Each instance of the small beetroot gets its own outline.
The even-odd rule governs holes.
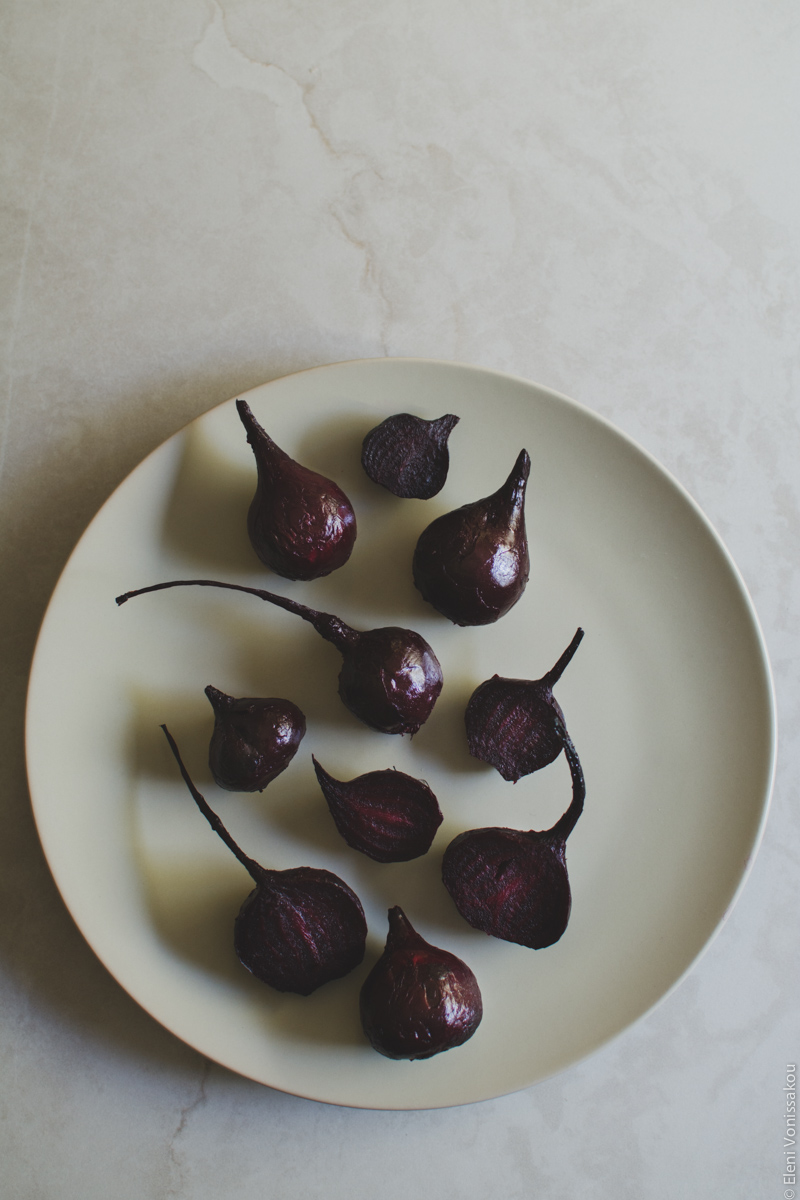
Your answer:
[[[400,907],[389,909],[389,931],[384,952],[363,984],[360,997],[361,1022],[366,1036],[377,1051],[392,1059],[424,1059],[463,1044],[473,1035],[482,1018],[483,1010],[480,989],[472,970],[454,954],[431,945],[416,932]]]
[[[379,862],[403,862],[422,856],[427,852],[443,819],[436,797],[426,783],[394,769],[369,772],[347,782],[337,780],[327,773],[312,756],[317,777],[338,830],[348,845]]]
[[[379,732],[414,735],[428,718],[443,686],[441,666],[428,642],[414,631],[393,626],[359,632],[331,613],[320,612],[276,593],[241,585],[202,579],[164,582],[132,591],[116,597],[116,603],[121,606],[133,597],[174,587],[195,586],[211,587],[247,593],[297,615],[311,624],[320,635],[338,649],[342,656],[342,666],[339,676],[339,695],[346,707],[367,726]]]
[[[289,766],[306,731],[306,719],[300,709],[290,701],[278,698],[234,698],[209,685],[204,691],[214,710],[215,721],[209,749],[209,765],[215,782],[225,790],[248,792],[260,791]]]
[[[473,693],[464,712],[470,755],[494,766],[506,780],[514,781],[551,763],[562,750],[562,740],[557,729],[558,722],[564,722],[563,712],[552,694],[552,689],[571,660],[584,635],[583,630],[579,628],[568,647],[551,670],[537,681],[503,678],[496,675],[483,683]]]
[[[442,878],[460,913],[469,924],[495,937],[535,949],[549,946],[559,940],[567,926],[571,909],[571,894],[566,863],[566,842],[583,810],[585,794],[585,784],[578,754],[560,722],[558,726],[572,775],[573,797],[568,809],[550,830],[527,832],[499,827],[470,830],[458,835],[447,848],[443,857]]]
[[[460,418],[451,414],[430,421],[405,413],[401,413],[388,418],[369,432],[365,437],[362,448],[362,466],[369,477],[398,497],[428,499],[437,494],[445,484],[449,466],[448,438]]]
[[[525,492],[531,464],[527,452],[523,449],[505,483],[492,495],[449,512],[431,522],[419,537],[412,564],[414,583],[424,599],[459,627],[492,624],[508,612],[523,594],[529,575],[529,557],[524,514]]]
[[[234,925],[234,946],[241,963],[258,979],[279,991],[308,995],[323,984],[346,975],[362,961],[365,953],[367,926],[362,906],[357,896],[338,876],[324,869],[302,867],[279,871],[267,869],[245,855],[192,782],[175,743],[166,726],[162,727],[183,778],[198,807],[212,827],[250,874],[256,886],[243,903]]]
[[[297,463],[273,441],[257,421],[247,403],[241,399],[236,401],[237,410],[247,433],[247,440],[254,452],[257,468],[257,488],[249,510],[247,524],[250,541],[259,559],[279,575],[294,580],[312,580],[329,574],[346,563],[352,551],[357,532],[355,515],[349,499],[335,482]]]

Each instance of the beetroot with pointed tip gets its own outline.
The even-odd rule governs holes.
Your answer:
[[[460,913],[470,925],[495,937],[535,949],[547,947],[558,941],[567,927],[571,909],[571,894],[566,863],[566,842],[583,810],[585,783],[577,753],[563,727],[559,726],[573,781],[573,797],[569,808],[549,831],[523,831],[497,827],[465,831],[452,841],[443,855],[442,878]]]
[[[552,694],[552,689],[571,660],[585,633],[579,627],[569,645],[553,668],[539,680],[534,681],[505,678],[495,675],[475,689],[467,705],[465,719],[470,755],[495,767],[506,780],[514,781],[547,765],[557,757],[562,748],[562,740],[557,729],[558,722],[564,722],[563,712]]]
[[[384,952],[363,984],[360,997],[361,1024],[369,1041],[378,1052],[392,1059],[425,1059],[463,1044],[475,1033],[483,1014],[482,998],[476,978],[467,964],[451,953],[431,945],[416,932],[400,907],[389,909],[389,931]]]
[[[445,484],[449,467],[448,438],[460,418],[450,413],[435,420],[426,420],[407,413],[400,413],[386,419],[367,434],[362,445],[362,466],[369,477],[398,497],[428,499],[437,494]]]
[[[352,551],[357,531],[353,507],[342,489],[331,480],[301,465],[276,445],[255,418],[247,403],[241,399],[236,401],[237,410],[247,433],[247,440],[254,452],[257,468],[257,488],[249,510],[247,524],[251,544],[260,560],[279,575],[294,580],[312,580],[329,574],[346,563]]]
[[[174,587],[191,586],[213,587],[248,593],[297,615],[311,624],[321,636],[339,650],[343,660],[339,678],[339,695],[346,707],[367,726],[379,732],[414,735],[428,718],[441,691],[443,682],[441,667],[430,645],[416,632],[398,627],[385,627],[363,632],[354,630],[338,617],[316,610],[274,593],[241,585],[203,579],[171,581],[142,588],[116,597],[118,606],[137,596]]]
[[[214,710],[215,720],[209,750],[209,766],[216,784],[225,790],[248,792],[261,791],[287,767],[295,755],[306,730],[305,716],[298,707],[288,700],[277,698],[234,698],[209,685],[204,691]]]
[[[523,594],[529,575],[529,559],[524,512],[525,491],[530,469],[530,457],[523,449],[505,483],[492,495],[449,512],[433,521],[422,533],[417,544],[412,564],[414,584],[427,602],[458,626],[473,626],[493,623],[508,612]]]
[[[312,757],[317,777],[338,831],[349,846],[382,863],[410,861],[427,853],[443,818],[436,797],[426,783],[394,769],[371,771],[346,782],[335,779]]]
[[[185,782],[197,805],[212,827],[250,874],[256,886],[243,903],[234,925],[234,946],[241,963],[258,979],[279,991],[308,995],[322,985],[347,974],[364,960],[367,928],[362,906],[357,896],[338,876],[324,869],[302,867],[279,871],[264,868],[243,852],[193,783],[168,728],[163,724],[163,730]]]

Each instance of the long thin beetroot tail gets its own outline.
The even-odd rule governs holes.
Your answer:
[[[571,804],[549,832],[552,840],[565,842],[574,828],[583,810],[586,791],[584,775],[577,751],[561,721],[557,721],[557,729],[563,741],[565,755],[567,759],[572,777],[573,793]]]
[[[357,632],[336,616],[315,610],[281,595],[264,590],[236,584],[203,579],[166,581],[165,582],[130,591],[116,597],[116,603],[121,606],[130,599],[144,594],[174,587],[193,586],[216,587],[250,594],[284,609],[311,623],[320,635],[341,650],[346,646],[352,645],[358,636]]]
[[[185,782],[198,807],[213,829],[247,870],[256,883],[261,882],[267,872],[263,867],[244,853],[228,832],[220,819],[210,807],[205,799],[195,786],[184,764],[176,743],[165,724],[161,724],[161,728],[164,733]]]
[[[540,685],[551,688],[557,683],[564,671],[571,661],[578,647],[584,636],[584,630],[579,627],[569,645],[552,668],[539,681]]]

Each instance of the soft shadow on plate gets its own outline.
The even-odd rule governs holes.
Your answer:
[[[163,537],[165,547],[212,574],[236,574],[253,570],[257,562],[247,534],[246,521],[255,486],[255,467],[250,471],[240,469],[219,453],[208,437],[202,423],[196,423],[185,429],[182,455],[170,498],[163,517]]]
[[[184,692],[167,693],[139,688],[130,690],[130,698],[132,711],[127,740],[128,761],[131,778],[149,777],[173,781],[176,773],[175,762],[160,728],[161,724],[167,724],[181,746],[188,762],[207,764],[209,742],[213,726],[213,714],[205,715],[197,696]],[[201,693],[201,699],[207,704]]]
[[[206,862],[201,872],[196,861],[166,857],[139,860],[150,914],[158,938],[182,959],[193,964],[205,973],[228,983],[239,993],[251,996],[253,1004],[261,1010],[265,1032],[271,1037],[288,1037],[298,1041],[334,1045],[355,1045],[363,1042],[358,1015],[358,994],[353,979],[356,972],[324,985],[308,997],[276,991],[250,974],[237,957],[233,942],[235,918],[253,886],[244,869],[234,864],[230,869]]]

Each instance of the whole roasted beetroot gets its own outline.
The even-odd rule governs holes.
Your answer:
[[[422,533],[417,544],[412,563],[414,583],[426,601],[458,626],[473,626],[493,623],[508,612],[523,594],[529,575],[529,557],[524,513],[525,491],[530,469],[530,457],[523,449],[505,483],[492,495],[447,513],[433,521]]]
[[[431,945],[416,932],[400,907],[389,909],[389,931],[384,952],[363,984],[360,1000],[362,1026],[367,1037],[376,1050],[392,1059],[425,1059],[463,1044],[473,1035],[482,1018],[483,1008],[479,986],[471,969],[455,955]]]
[[[414,735],[429,717],[443,686],[441,667],[430,645],[415,631],[393,626],[363,631],[356,630],[334,615],[318,611],[286,597],[265,590],[213,580],[196,579],[172,581],[149,586],[115,597],[118,606],[137,596],[176,587],[199,586],[226,589],[250,594],[299,616],[311,624],[320,635],[338,649],[342,656],[342,665],[339,677],[339,695],[346,707],[367,726],[379,732]]]
[[[293,758],[306,731],[305,715],[290,701],[275,697],[255,698],[235,698],[210,685],[204,691],[214,710],[215,721],[209,749],[209,765],[216,784],[226,790],[248,792],[261,791],[287,767]]]
[[[251,544],[260,560],[278,574],[293,580],[312,580],[329,574],[346,563],[352,551],[357,531],[354,510],[347,496],[335,482],[297,463],[275,443],[257,421],[247,403],[241,399],[236,401],[237,410],[247,433],[247,440],[254,452],[257,468],[257,488],[249,510],[247,525]]]
[[[323,984],[346,975],[362,961],[365,953],[367,926],[362,906],[358,898],[343,880],[327,870],[303,866],[280,871],[264,868],[243,852],[193,783],[182,760],[177,746],[166,726],[162,727],[183,778],[198,807],[214,830],[248,871],[256,886],[243,903],[234,925],[234,947],[241,962],[253,975],[276,990],[308,995]]]

